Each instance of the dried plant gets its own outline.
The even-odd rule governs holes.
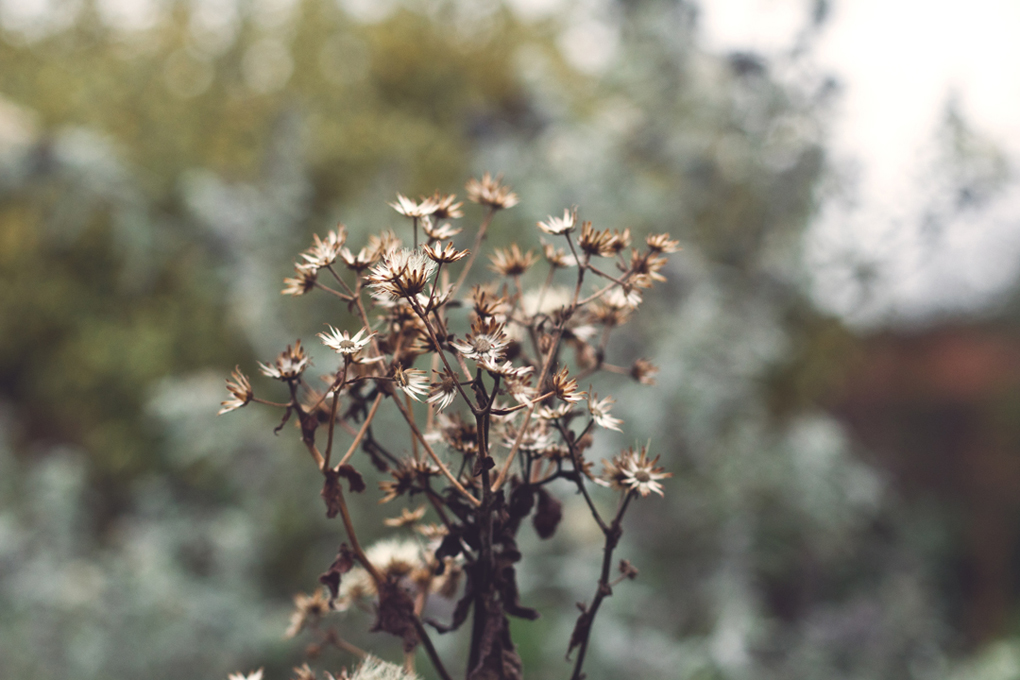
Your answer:
[[[539,537],[550,538],[562,517],[562,505],[546,488],[560,478],[580,494],[605,538],[601,571],[592,602],[584,604],[566,648],[568,659],[574,654],[572,680],[580,680],[592,627],[602,601],[619,581],[636,577],[638,571],[624,559],[614,577],[614,551],[620,541],[624,516],[633,499],[664,493],[660,481],[669,476],[644,447],[629,448],[603,463],[599,475],[586,455],[598,427],[620,431],[623,422],[610,414],[614,399],[579,387],[598,371],[616,372],[650,385],[657,368],[642,358],[627,368],[605,362],[610,333],[630,318],[678,245],[666,234],[649,235],[641,248],[633,245],[630,230],[598,230],[571,208],[536,225],[545,236],[563,239],[564,249],[545,242],[542,257],[515,244],[489,255],[497,280],[463,291],[495,213],[518,204],[518,197],[497,175],[467,183],[468,198],[486,211],[469,250],[461,249],[451,240],[462,231],[443,221],[464,216],[456,196],[439,194],[416,201],[399,194],[392,207],[410,220],[410,249],[392,231],[374,235],[356,255],[345,246],[347,231],[342,224],[301,254],[296,277],[285,279],[284,295],[303,295],[318,289],[339,299],[361,322],[355,333],[331,327],[318,338],[338,355],[338,365],[318,391],[305,376],[311,361],[298,340],[271,363],[258,365],[264,375],[284,383],[290,398],[278,403],[255,397],[249,379],[237,368],[226,385],[232,397],[222,403],[221,414],[256,402],[283,410],[278,432],[293,418],[323,481],[321,492],[328,518],[341,517],[347,537],[316,593],[297,595],[287,637],[311,630],[318,638],[312,650],[331,644],[366,660],[352,678],[414,678],[414,650],[421,645],[441,678],[451,678],[425,627],[449,634],[471,620],[466,675],[469,680],[522,678],[521,662],[511,638],[507,616],[535,619],[540,614],[519,601],[515,566],[521,558],[515,536],[529,514]],[[353,458],[360,448],[385,478],[379,485],[382,503],[419,495],[425,503],[384,522],[389,528],[412,528],[416,539],[388,539],[364,548],[344,494],[366,492],[365,466]],[[372,629],[400,637],[405,653],[403,668],[378,661],[342,638],[324,619],[361,609],[375,616]],[[385,401],[400,413],[409,430],[409,451],[397,452],[398,443],[376,435],[371,424]],[[592,482],[617,493],[616,512],[604,517],[592,499]],[[430,597],[454,601],[451,621],[440,622],[422,615]],[[521,277],[544,257],[549,270],[539,287],[525,291]],[[315,678],[308,664],[294,670],[297,678]],[[573,349],[573,368],[567,365],[563,350]],[[342,455],[333,451],[342,438],[347,439]]]

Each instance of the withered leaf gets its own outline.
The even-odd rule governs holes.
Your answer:
[[[323,498],[327,508],[327,517],[333,519],[340,511],[342,503],[342,490],[339,483],[339,475],[332,468],[327,468],[324,472],[324,483],[323,488],[320,494]]]
[[[481,475],[483,471],[490,470],[494,468],[496,464],[492,457],[489,456],[477,457],[473,466],[472,475],[477,476]]]
[[[509,507],[508,509],[511,517],[518,518],[527,516],[531,511],[534,506],[534,497],[535,487],[528,485],[519,485],[514,488],[510,494]]]
[[[455,531],[445,535],[435,553],[435,557],[441,567],[444,563],[444,558],[451,557],[455,557],[463,551],[463,546],[461,542],[461,536],[460,532]]]
[[[522,663],[510,636],[509,623],[497,603],[490,601],[486,613],[485,627],[480,641],[478,662],[468,675],[468,680],[522,680]]]
[[[574,648],[582,644],[588,636],[592,620],[590,613],[582,603],[576,603],[582,613],[577,620],[570,639],[566,657],[569,659],[570,655]]]
[[[537,509],[532,521],[536,531],[541,539],[548,539],[554,534],[557,527],[562,518],[562,503],[543,488],[539,487],[537,491],[538,498]]]
[[[300,426],[302,431],[302,438],[305,443],[314,443],[315,439],[315,432],[319,424],[318,419],[315,414],[306,414],[299,411]]]
[[[396,581],[388,580],[379,584],[379,601],[377,613],[377,619],[371,630],[376,631],[385,631],[403,639],[404,652],[411,652],[419,642],[415,622],[414,602],[411,597]]]
[[[337,599],[339,592],[339,587],[342,575],[348,573],[353,567],[355,563],[355,557],[348,547],[346,543],[340,545],[337,556],[327,571],[320,575],[319,580],[322,584],[328,587],[331,593],[332,598]]]
[[[507,566],[502,569],[500,591],[504,608],[507,614],[518,618],[522,618],[528,620],[535,620],[540,618],[540,613],[535,609],[523,606],[520,602],[519,597],[519,593],[516,581],[515,569],[511,566]]]
[[[337,473],[348,480],[349,488],[352,493],[361,493],[366,489],[366,485],[360,473],[352,466],[348,464],[343,464],[337,469]]]

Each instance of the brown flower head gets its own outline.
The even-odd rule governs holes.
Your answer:
[[[218,416],[237,409],[249,404],[254,395],[249,379],[240,371],[239,367],[236,367],[232,373],[233,382],[229,378],[226,382],[227,389],[233,395],[232,399],[221,402],[221,408],[218,412]]]
[[[577,266],[577,258],[572,254],[568,254],[563,248],[557,249],[554,245],[543,242],[543,254],[547,261],[555,268],[565,268]]]
[[[567,367],[563,367],[560,371],[553,375],[551,380],[553,391],[556,397],[565,402],[571,403],[580,401],[584,398],[586,393],[577,389],[577,384],[576,379],[569,378]]]
[[[341,331],[328,324],[329,332],[316,334],[322,341],[324,345],[343,355],[354,355],[362,349],[368,344],[374,333],[370,333],[363,337],[367,329],[362,328],[352,338],[347,330]]]
[[[430,244],[423,245],[423,250],[430,258],[438,263],[453,263],[469,255],[469,250],[457,250],[452,243],[446,243],[444,247],[433,248]]]
[[[458,234],[461,233],[462,229],[453,227],[450,223],[440,223],[432,217],[427,217],[422,219],[420,223],[426,235],[430,241],[440,241],[449,239]]]
[[[421,249],[404,249],[392,251],[384,255],[382,262],[376,265],[368,278],[370,285],[394,298],[405,298],[412,297],[425,290],[430,278],[438,266]]]
[[[577,211],[576,207],[572,209],[565,209],[563,217],[561,218],[550,216],[547,221],[536,223],[540,230],[548,234],[555,235],[561,235],[573,231],[576,225]]]
[[[647,454],[647,447],[642,447],[637,451],[633,447],[626,449],[609,461],[603,460],[604,470],[596,482],[604,486],[618,490],[627,491],[635,491],[644,497],[653,492],[663,496],[663,490],[659,480],[671,477],[672,473],[664,472],[663,468],[655,466],[660,458],[648,459]]]
[[[320,239],[317,234],[313,235],[314,242],[312,246],[302,254],[308,265],[317,268],[325,267],[333,263],[339,256],[346,238],[346,227],[342,224],[338,224],[337,229],[328,233],[325,240]]]
[[[345,247],[340,250],[340,257],[348,268],[357,272],[367,269],[375,260],[374,253],[367,248],[361,248],[357,255],[353,255],[350,250]]]
[[[439,469],[427,461],[416,461],[409,459],[402,459],[396,467],[390,469],[390,473],[394,480],[379,482],[380,489],[384,492],[384,497],[378,502],[386,503],[405,493],[422,488],[427,478],[439,474]]]
[[[478,319],[487,319],[491,318],[504,319],[509,311],[509,304],[507,298],[503,296],[498,296],[491,290],[485,287],[479,286],[473,286],[472,291],[473,310]]]
[[[259,362],[259,368],[264,375],[276,379],[286,381],[297,379],[308,365],[310,360],[301,345],[300,339],[296,341],[293,347],[289,345],[277,358],[273,365],[266,364]]]
[[[263,669],[261,668],[256,671],[254,671],[246,675],[239,673],[233,673],[228,676],[228,680],[262,680],[263,676]]]
[[[398,365],[394,371],[394,380],[396,384],[403,392],[416,401],[419,401],[419,396],[426,396],[429,392],[429,382],[425,371],[418,369],[411,368],[403,369]]]
[[[578,245],[582,250],[590,255],[606,257],[613,257],[621,248],[619,234],[614,236],[609,230],[595,230],[590,221],[584,221],[582,225]]]
[[[671,240],[668,233],[650,235],[646,237],[646,243],[653,252],[666,253],[671,253],[679,251],[679,241]]]
[[[438,411],[442,411],[450,405],[456,397],[458,392],[457,385],[457,379],[445,371],[441,374],[438,374],[439,380],[430,384],[431,390],[427,398],[427,402],[434,405]]]
[[[620,426],[623,421],[612,416],[608,413],[615,401],[612,397],[606,397],[599,401],[596,393],[590,388],[587,400],[588,409],[591,416],[595,423],[603,428],[615,430],[622,433]]]
[[[633,363],[630,372],[631,377],[642,384],[648,385],[652,385],[656,384],[655,375],[659,372],[658,368],[646,359],[640,358]]]
[[[315,287],[317,276],[317,267],[306,263],[297,263],[295,266],[296,276],[284,279],[285,287],[280,293],[287,295],[297,296],[306,294]]]
[[[538,260],[537,256],[530,250],[524,254],[517,245],[512,243],[509,249],[495,249],[490,257],[492,262],[491,269],[504,276],[519,276],[526,272],[528,268]]]
[[[631,268],[637,276],[648,279],[649,283],[646,287],[650,286],[650,281],[657,281],[661,282],[666,281],[666,277],[659,273],[664,267],[668,261],[666,257],[662,256],[657,256],[651,253],[643,256],[635,250],[632,252],[631,263]]]
[[[423,517],[427,509],[427,505],[421,505],[415,511],[410,511],[405,507],[401,509],[401,513],[398,517],[383,519],[386,526],[397,528],[413,525],[420,521]]]
[[[465,341],[455,340],[451,342],[452,346],[466,358],[485,364],[497,364],[503,360],[505,350],[509,344],[509,339],[503,331],[503,325],[490,320],[477,320],[472,325],[472,332],[468,334]]]
[[[324,588],[320,588],[311,596],[300,593],[294,596],[295,609],[292,613],[289,626],[284,634],[286,638],[293,638],[305,627],[316,627],[318,623],[330,610],[330,598]]]
[[[430,200],[437,206],[432,214],[435,219],[455,219],[463,217],[463,213],[460,209],[464,203],[456,201],[456,194],[442,195],[437,191]]]
[[[509,186],[501,185],[502,175],[497,175],[494,179],[487,171],[480,180],[472,178],[467,182],[466,187],[469,200],[498,210],[512,207],[519,202],[518,196],[510,190]]]
[[[439,206],[435,200],[431,197],[423,197],[420,203],[417,203],[411,199],[399,193],[398,193],[396,202],[389,203],[398,213],[410,217],[419,218],[431,215],[436,212]]]
[[[402,241],[395,234],[392,230],[387,230],[378,235],[370,234],[367,247],[368,253],[373,262],[378,260],[402,247]]]
[[[440,431],[443,441],[451,448],[466,456],[475,456],[478,452],[478,434],[476,424],[472,422],[466,422],[459,414],[455,413],[451,416],[443,415],[439,420]]]

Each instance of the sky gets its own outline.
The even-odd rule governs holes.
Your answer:
[[[830,157],[836,172],[846,179],[843,199],[827,201],[811,230],[805,249],[812,268],[813,291],[819,303],[860,326],[881,326],[930,321],[991,306],[1020,273],[1020,188],[1015,176],[1020,150],[1020,42],[1014,37],[1020,26],[1020,3],[1015,0],[973,0],[965,5],[947,0],[832,0],[830,16],[808,57],[818,69],[836,76],[843,89],[831,124]],[[987,151],[1000,152],[1013,176],[980,208],[964,210],[935,227],[924,219],[933,204],[951,205],[946,184],[936,171],[938,132],[950,100]],[[701,19],[703,45],[714,51],[750,50],[774,56],[789,48],[806,23],[812,0],[703,0]],[[870,273],[864,285],[860,272]]]

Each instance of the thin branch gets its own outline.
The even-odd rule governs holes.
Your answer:
[[[457,293],[466,279],[480,249],[482,241],[485,239],[487,230],[497,209],[490,206],[488,211],[481,224],[467,262],[461,272],[451,292],[451,298]]]
[[[583,680],[584,676],[581,671],[585,658],[595,617],[604,598],[612,594],[609,578],[612,562],[613,553],[622,534],[621,524],[623,516],[635,493],[629,490],[608,530],[605,534],[606,538],[600,578],[595,596],[589,609],[581,613],[581,618],[587,618],[573,672],[570,680]]]
[[[381,390],[376,397],[360,429],[348,450],[334,469],[337,470],[348,461],[355,452],[365,435],[369,427],[384,396]]]
[[[423,435],[411,416],[404,408],[398,399],[395,398],[394,401],[406,421],[433,461],[456,489],[475,507],[479,507],[481,503],[478,499],[467,491],[460,482],[456,479],[434,451]]]

